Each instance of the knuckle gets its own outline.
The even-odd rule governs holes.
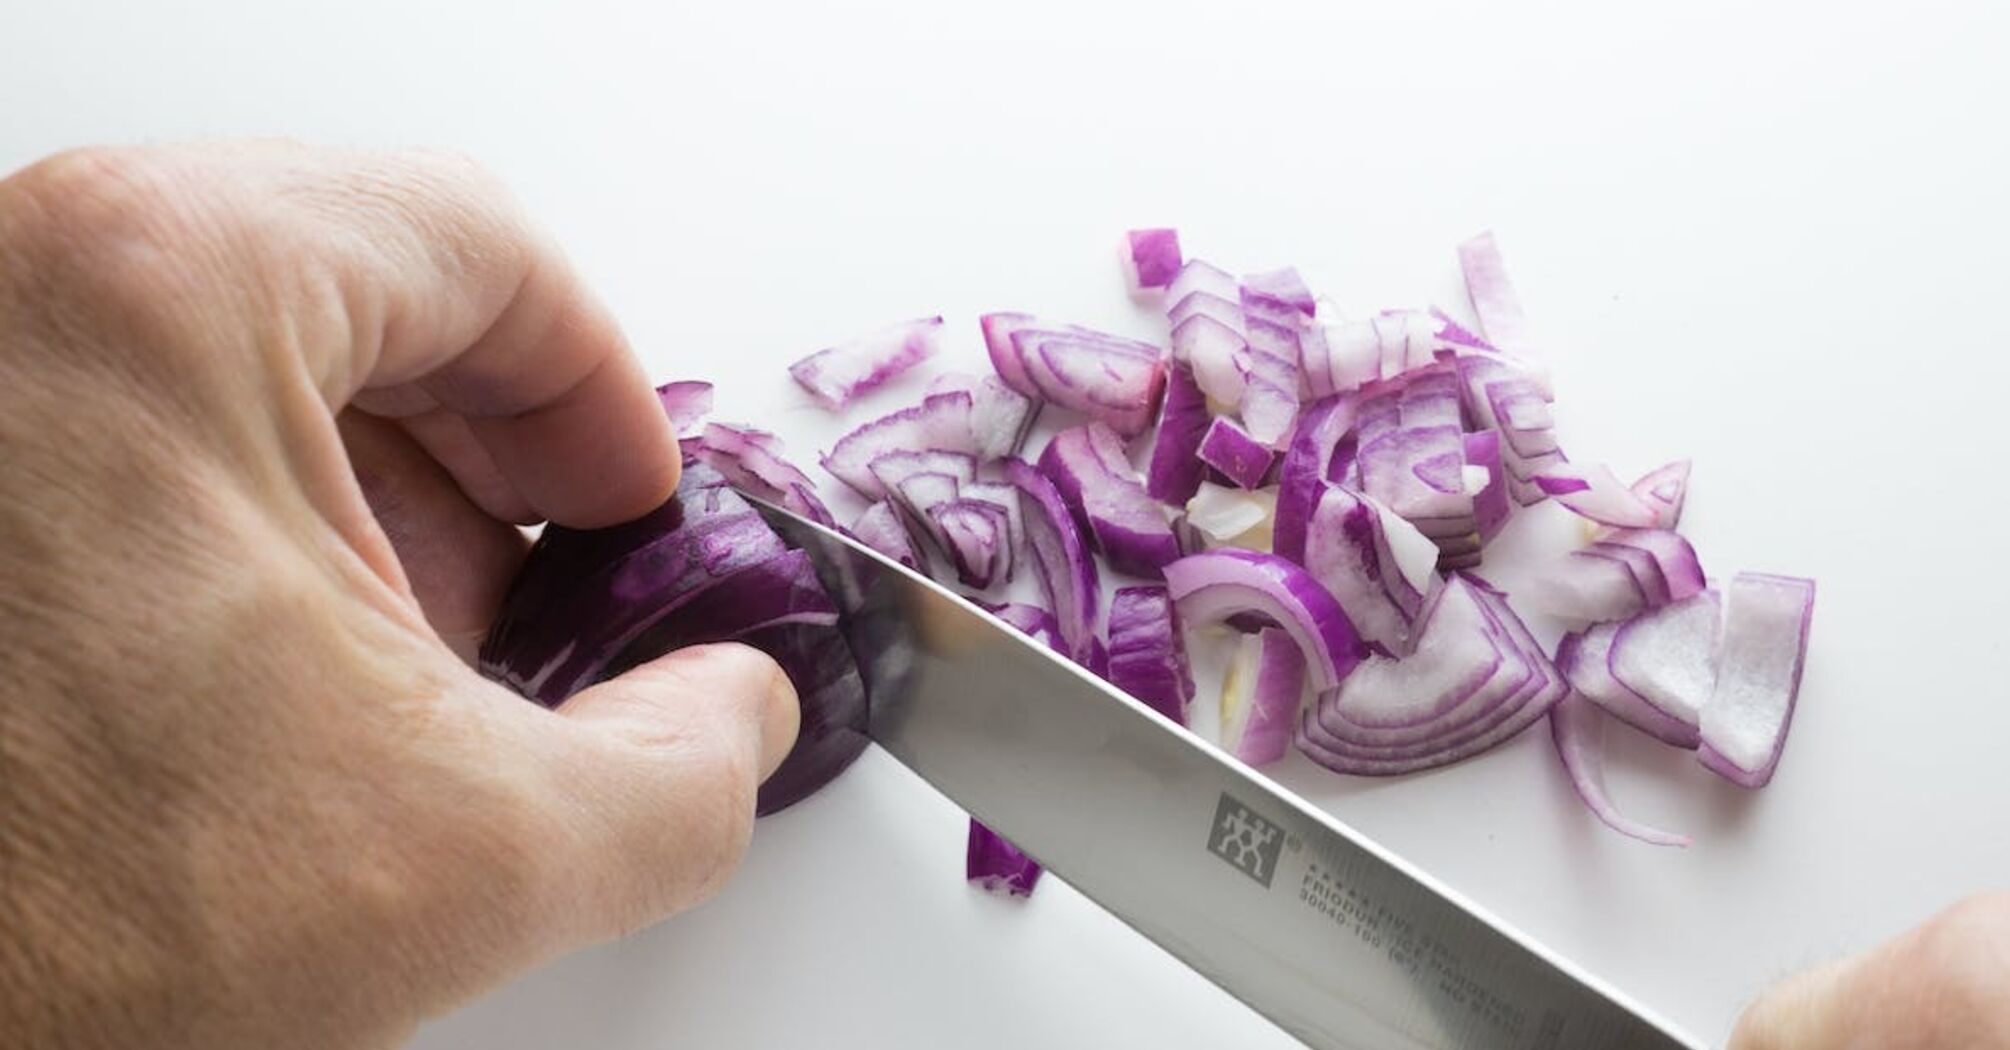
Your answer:
[[[157,238],[162,217],[174,210],[163,206],[174,199],[172,164],[160,151],[123,147],[86,147],[55,154],[28,167],[9,179],[25,239],[47,249],[70,250],[120,244],[136,239]]]

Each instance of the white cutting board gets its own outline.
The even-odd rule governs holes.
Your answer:
[[[1800,716],[1777,781],[1755,796],[1716,781],[1687,755],[1629,739],[1614,755],[1613,792],[1635,814],[1697,835],[1689,852],[1652,849],[1604,832],[1575,804],[1539,731],[1454,770],[1393,781],[1343,780],[1290,764],[1288,782],[1445,881],[1704,1037],[1720,1037],[1749,993],[1785,970],[1892,934],[1964,892],[2010,883],[2009,646],[2004,645],[2002,407],[2010,376],[1998,304],[2010,282],[2009,9],[2000,4],[1150,3],[525,5],[352,2],[298,14],[266,1],[189,4],[16,3],[0,30],[0,166],[79,142],[261,132],[336,142],[440,144],[472,151],[513,181],[612,302],[656,373],[716,380],[723,414],[777,429],[804,458],[839,428],[783,382],[782,366],[803,352],[893,319],[939,311],[951,320],[950,355],[977,364],[976,313],[1024,308],[1145,336],[1154,329],[1117,289],[1112,241],[1128,225],[1178,224],[1191,251],[1237,270],[1298,263],[1322,290],[1359,309],[1448,299],[1456,240],[1493,226],[1556,372],[1566,447],[1630,473],[1682,454],[1698,463],[1687,529],[1714,572],[1750,567],[1817,576],[1822,587]],[[423,1032],[419,1047],[765,1047],[1288,1047],[1288,1039],[1057,883],[1017,906],[963,886],[961,816],[877,751],[820,796],[762,825],[741,876],[710,905],[633,938],[554,964]]]

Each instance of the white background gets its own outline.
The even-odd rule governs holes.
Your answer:
[[[976,364],[978,311],[1025,308],[1149,337],[1157,331],[1117,290],[1110,249],[1124,227],[1176,223],[1191,251],[1239,271],[1293,263],[1356,309],[1444,300],[1454,287],[1452,244],[1484,226],[1496,229],[1557,376],[1566,446],[1630,474],[1680,454],[1698,461],[1687,529],[1715,573],[1752,567],[1819,577],[1822,591],[1799,721],[1777,781],[1756,797],[1716,781],[1684,754],[1627,738],[1614,755],[1613,791],[1635,814],[1695,833],[1690,851],[1655,850],[1608,834],[1575,805],[1540,732],[1454,770],[1386,782],[1342,780],[1293,764],[1283,776],[1332,811],[1705,1038],[1721,1038],[1744,998],[1787,969],[1888,936],[1965,892],[2010,883],[2002,518],[2010,179],[2010,10],[2001,4],[1215,3],[684,3],[643,8],[354,2],[297,10],[266,1],[116,5],[11,1],[0,17],[0,168],[70,144],[262,132],[339,143],[451,145],[478,155],[509,178],[614,305],[654,372],[719,381],[723,414],[776,428],[806,459],[836,426],[784,383],[782,365],[810,349],[897,318],[940,312],[951,319],[951,355]],[[561,962],[422,1034],[422,1047],[1286,1047],[1289,1040],[1058,884],[1019,907],[965,889],[960,815],[875,752],[822,796],[762,825],[741,877],[714,903],[638,936]]]

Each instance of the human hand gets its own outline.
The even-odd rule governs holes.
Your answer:
[[[745,850],[758,782],[778,765],[796,734],[795,695],[773,661],[743,646],[702,647],[656,660],[547,712],[480,678],[465,664],[526,548],[515,522],[613,525],[659,506],[679,476],[674,436],[612,319],[495,185],[465,163],[439,156],[345,154],[262,145],[75,152],[0,181],[0,931],[0,1044],[41,1047],[372,1047],[399,1043],[418,1022],[559,951],[634,929],[711,894]]]
[[[2010,1047],[2010,892],[1973,898],[1938,915],[1924,925],[1858,957],[1842,960],[1791,978],[1766,993],[1747,1010],[1734,1031],[1727,1050],[2002,1050]]]

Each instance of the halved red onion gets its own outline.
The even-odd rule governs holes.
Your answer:
[[[834,527],[835,521],[827,507],[816,494],[814,482],[804,473],[779,455],[780,442],[773,435],[754,429],[719,423],[705,424],[698,439],[685,445],[694,458],[715,468],[735,487],[824,525]]]
[[[1611,675],[1610,648],[1619,627],[1618,622],[1596,624],[1582,632],[1566,634],[1559,644],[1555,663],[1575,691],[1622,721],[1670,746],[1694,750],[1699,744],[1698,729],[1669,716]]]
[[[1195,689],[1176,612],[1166,587],[1153,585],[1118,588],[1113,597],[1109,618],[1109,666],[1107,677],[1110,683],[1182,726],[1188,724],[1188,711]]]
[[[928,395],[956,392],[967,393],[972,399],[971,427],[976,456],[987,461],[1018,454],[1024,445],[1044,403],[1014,390],[995,374],[979,377],[964,373],[944,373],[933,380],[927,390]]]
[[[1285,629],[1304,652],[1315,687],[1322,690],[1337,686],[1359,664],[1365,649],[1345,611],[1325,588],[1298,565],[1276,555],[1225,549],[1195,554],[1173,562],[1165,568],[1166,581],[1184,622],[1190,627],[1220,623],[1245,613],[1264,617]]]
[[[1001,463],[1006,479],[1019,490],[1023,525],[1033,573],[1056,619],[1068,656],[1080,663],[1091,664],[1102,645],[1097,633],[1101,594],[1098,570],[1067,506],[1048,478],[1025,461],[1009,457]]]
[[[1814,580],[1741,571],[1726,590],[1723,636],[1714,691],[1701,713],[1701,762],[1709,769],[1744,787],[1763,788],[1774,775],[1791,721],[1804,668],[1815,595]]]
[[[1691,462],[1685,459],[1669,463],[1648,473],[1633,484],[1632,491],[1655,510],[1657,516],[1656,527],[1672,530],[1679,524],[1691,469]]]
[[[1256,438],[1232,420],[1224,417],[1214,419],[1203,437],[1197,454],[1201,462],[1218,470],[1227,480],[1244,489],[1253,489],[1260,486],[1268,474],[1275,455],[1270,443]]]
[[[968,392],[958,391],[927,396],[919,406],[898,410],[855,429],[840,439],[820,460],[825,469],[869,500],[886,497],[887,488],[871,473],[870,464],[886,454],[922,450],[976,455],[979,451],[972,429],[973,399]]]
[[[1653,527],[1658,519],[1655,508],[1636,495],[1606,467],[1564,463],[1546,468],[1531,479],[1540,490],[1570,510],[1599,524],[1625,528]]]
[[[1683,847],[1692,844],[1688,836],[1664,831],[1625,816],[1611,801],[1605,784],[1604,763],[1608,716],[1602,709],[1580,695],[1572,694],[1563,699],[1550,714],[1553,741],[1560,759],[1578,796],[1599,820],[1615,831],[1650,844]]]
[[[849,531],[852,536],[876,551],[908,567],[925,573],[929,571],[921,548],[914,543],[898,512],[889,501],[879,501],[868,506],[854,522]]]
[[[1173,327],[1170,338],[1173,358],[1190,366],[1197,383],[1208,397],[1225,405],[1239,405],[1243,398],[1250,366],[1248,341],[1240,331],[1211,316],[1197,314],[1186,317]]]
[[[717,471],[700,461],[687,464],[675,498],[636,522],[589,532],[548,525],[516,578],[479,655],[482,673],[547,706],[630,666],[684,645],[735,639],[762,648],[782,664],[803,703],[802,728],[790,756],[761,789],[756,812],[773,812],[808,794],[844,769],[867,744],[865,689],[836,611],[802,552],[789,550]]]
[[[1709,700],[1715,684],[1717,640],[1719,636],[1720,602],[1716,591],[1707,591],[1683,601],[1647,611],[1623,623],[1615,634],[1608,659],[1613,677],[1665,714],[1687,726],[1698,726],[1700,711]]]
[[[1043,871],[1039,864],[1013,844],[972,817],[969,824],[966,859],[966,876],[968,881],[991,893],[1022,898],[1030,896]]]
[[[1120,258],[1127,291],[1135,298],[1156,298],[1177,276],[1183,265],[1177,230],[1170,228],[1128,230],[1124,238]]]
[[[1273,545],[1272,525],[1277,503],[1276,494],[1270,490],[1248,490],[1204,482],[1186,506],[1184,524],[1200,533],[1207,546],[1230,546],[1248,550],[1269,551]],[[1182,546],[1183,553],[1195,553],[1201,548]]]
[[[1285,756],[1302,702],[1306,679],[1306,659],[1293,638],[1283,629],[1268,627],[1242,637],[1227,670],[1221,693],[1221,745],[1240,760],[1253,766],[1262,766]]]
[[[1486,231],[1458,245],[1458,254],[1467,290],[1475,313],[1479,319],[1482,334],[1491,345],[1518,355],[1527,351],[1526,321],[1518,298],[1506,274],[1505,268],[1491,231]]]
[[[841,410],[858,397],[879,387],[935,354],[944,319],[936,316],[902,322],[807,356],[788,367],[790,375],[821,404],[832,410]]]
[[[656,392],[667,415],[680,436],[688,436],[695,432],[699,422],[714,409],[714,384],[702,381],[673,381],[657,387]]]
[[[1146,493],[1143,482],[1129,462],[1121,437],[1098,421],[1056,433],[1039,459],[1039,469],[1050,479],[1094,549],[1102,553],[1117,571],[1149,578],[1159,578],[1164,566],[1181,555],[1165,509]]]
[[[1147,494],[1163,503],[1177,507],[1185,505],[1194,495],[1204,478],[1204,465],[1197,456],[1211,421],[1205,397],[1186,364],[1175,361],[1169,365],[1166,390],[1145,483]]]

